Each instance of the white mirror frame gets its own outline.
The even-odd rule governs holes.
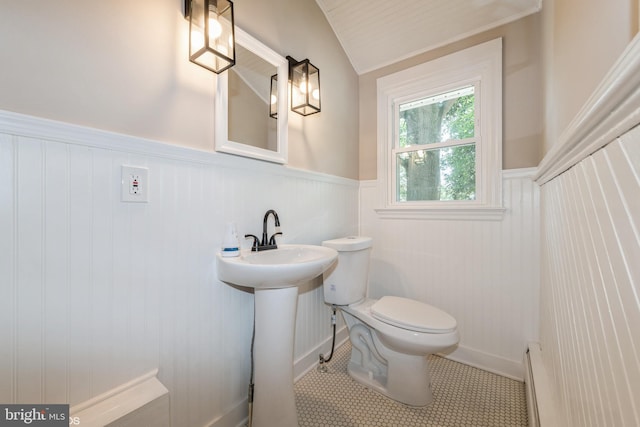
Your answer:
[[[277,140],[277,150],[274,151],[228,140],[228,72],[218,74],[215,101],[215,150],[221,152],[282,164],[286,164],[288,160],[288,100],[287,96],[288,78],[288,60],[283,57],[241,29],[236,26],[235,31],[236,44],[237,43],[276,67],[278,76],[278,97]],[[265,109],[264,115],[268,115],[268,109]]]

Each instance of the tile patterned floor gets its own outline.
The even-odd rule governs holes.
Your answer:
[[[398,403],[360,385],[347,374],[346,369],[351,347],[347,342],[335,351],[332,361],[327,364],[329,372],[323,373],[313,369],[295,384],[296,401],[300,427],[411,427],[436,426],[441,427],[502,426],[515,427],[528,425],[525,392],[523,383],[436,356],[429,356],[434,399],[430,405],[424,408],[415,408]]]

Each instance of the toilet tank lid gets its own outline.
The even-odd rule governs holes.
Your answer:
[[[348,236],[346,237],[323,241],[322,245],[336,250],[337,251],[355,251],[364,249],[372,247],[372,238],[363,236]]]
[[[449,314],[437,308],[422,302],[405,298],[392,296],[384,296],[370,307],[373,317],[384,322],[401,328],[420,332],[437,334],[453,332],[457,326],[456,320]]]

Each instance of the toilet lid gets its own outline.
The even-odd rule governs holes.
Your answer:
[[[405,298],[392,296],[384,296],[371,306],[371,312],[374,318],[384,322],[404,329],[428,333],[446,333],[454,331],[457,324],[455,318],[443,311],[430,305],[417,301]]]

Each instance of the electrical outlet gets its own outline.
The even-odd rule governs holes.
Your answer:
[[[139,202],[146,203],[150,200],[148,198],[149,191],[148,170],[147,168],[122,165],[121,184],[121,193],[123,202]]]

